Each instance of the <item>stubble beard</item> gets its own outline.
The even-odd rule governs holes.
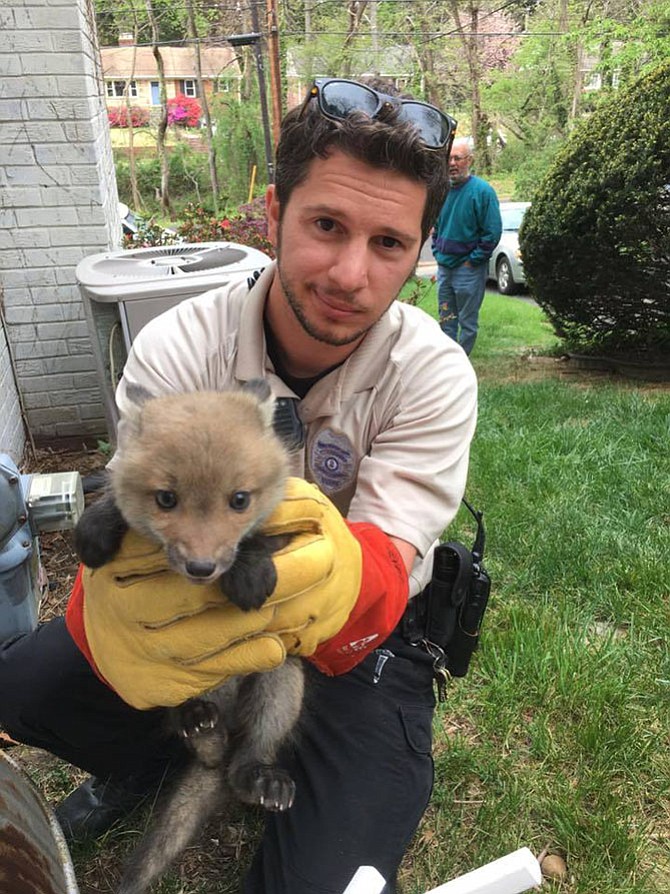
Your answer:
[[[367,325],[353,332],[341,336],[337,336],[330,332],[314,325],[308,317],[303,306],[283,269],[281,259],[281,234],[280,232],[276,248],[278,277],[287,302],[296,319],[305,333],[320,343],[335,347],[341,347],[360,341],[388,310],[400,291],[390,299],[386,307],[379,317]],[[410,279],[412,274],[410,274],[406,281]]]

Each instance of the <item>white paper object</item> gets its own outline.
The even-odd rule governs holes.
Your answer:
[[[436,888],[425,894],[519,894],[541,884],[542,880],[540,865],[532,853],[528,848],[522,848]]]
[[[342,894],[380,894],[385,885],[385,880],[376,869],[370,866],[362,866],[358,870],[345,890]]]

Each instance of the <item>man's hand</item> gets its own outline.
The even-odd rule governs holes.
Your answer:
[[[401,560],[391,563],[395,586],[388,602],[385,586],[380,589],[379,561],[369,559],[371,531],[374,553],[380,540],[390,556],[398,553],[384,534],[370,525],[348,525],[333,504],[313,485],[298,479],[289,479],[285,498],[263,529],[266,534],[293,534],[290,544],[273,556],[279,583],[262,608],[245,612],[224,600],[217,585],[197,586],[169,570],[163,550],[130,531],[116,560],[96,570],[84,569],[82,593],[74,593],[67,613],[68,628],[101,677],[128,703],[138,708],[176,705],[218,686],[231,676],[272,669],[283,661],[287,653],[309,657],[326,673],[342,673],[365,656],[360,644],[361,622],[365,629],[362,637],[373,649],[392,630],[405,606],[408,579]],[[370,604],[383,603],[382,622],[370,624]],[[83,631],[77,619],[83,603]]]

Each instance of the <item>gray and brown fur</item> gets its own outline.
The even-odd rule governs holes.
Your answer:
[[[271,554],[285,544],[288,538],[263,536],[258,529],[282,499],[288,470],[287,453],[272,429],[273,404],[267,383],[257,380],[241,391],[177,394],[148,399],[138,410],[105,494],[86,510],[75,532],[75,544],[82,562],[95,568],[113,559],[129,526],[163,546],[172,568],[192,582],[219,582],[223,596],[246,611],[261,606],[276,586],[276,574]],[[303,693],[303,672],[299,660],[289,658],[281,667],[266,673],[233,678],[217,689],[168,712],[173,734],[181,736],[194,757],[156,807],[149,831],[128,860],[118,894],[141,894],[180,854],[226,795],[232,793],[243,801],[276,811],[290,808],[296,791],[292,779],[275,764],[279,747],[290,737],[300,715]]]

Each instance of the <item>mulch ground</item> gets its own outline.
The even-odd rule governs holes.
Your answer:
[[[72,544],[72,531],[60,531],[40,534],[40,546],[42,562],[48,579],[48,587],[40,606],[40,620],[47,620],[63,613],[76,575],[78,563]],[[96,450],[56,450],[48,448],[38,448],[34,456],[30,457],[25,464],[24,473],[37,473],[78,471],[83,478],[104,468],[109,457]]]

